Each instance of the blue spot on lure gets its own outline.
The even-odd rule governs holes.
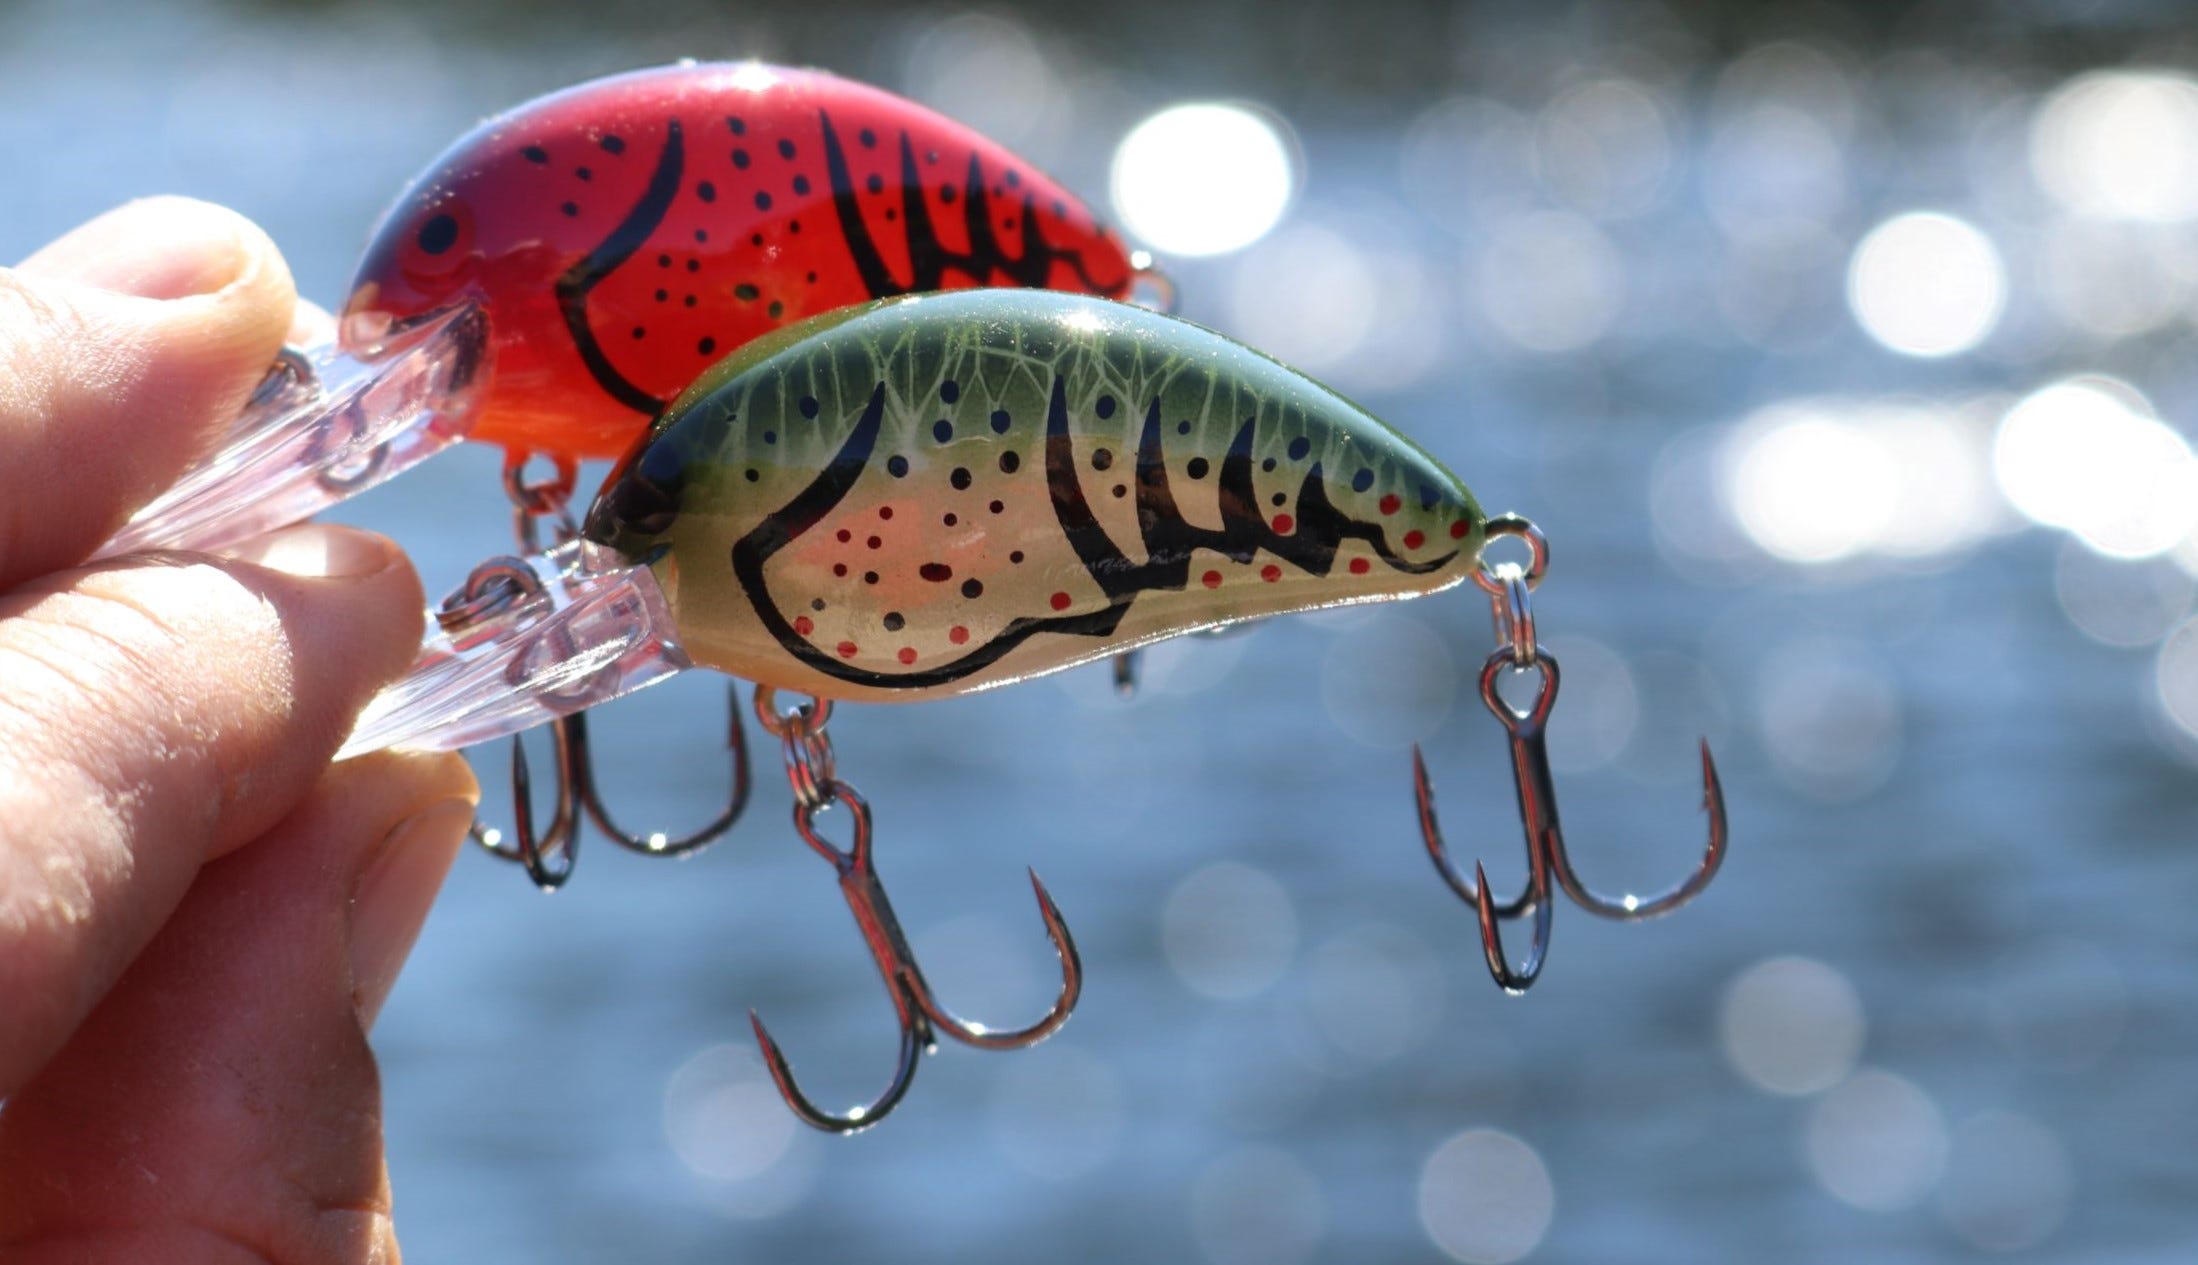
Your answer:
[[[1576,875],[1566,855],[1542,734],[1559,685],[1557,663],[1536,639],[1531,597],[1549,558],[1542,535],[1522,518],[1487,518],[1463,483],[1399,432],[1306,376],[1203,328],[1148,310],[1091,297],[1032,290],[978,290],[905,297],[834,311],[766,335],[725,359],[683,393],[613,471],[577,538],[545,553],[485,564],[443,607],[416,670],[370,707],[346,754],[394,745],[454,748],[555,720],[563,779],[589,799],[580,711],[693,665],[756,682],[756,713],[785,749],[798,831],[835,869],[902,1019],[902,1057],[889,1087],[869,1105],[836,1115],[810,1104],[760,1019],[755,1030],[783,1096],[811,1125],[845,1131],[872,1124],[897,1102],[938,1032],[990,1049],[1031,1044],[1065,1021],[1082,979],[1074,945],[1045,887],[1032,881],[1065,974],[1057,1005],[1029,1028],[1003,1032],[958,1020],[936,1001],[912,957],[870,862],[868,805],[836,772],[824,726],[834,701],[917,701],[1003,685],[1197,630],[1329,605],[1416,597],[1471,580],[1491,597],[1499,643],[1480,676],[1483,699],[1509,732],[1529,858],[1527,888],[1503,901],[1448,860],[1419,753],[1413,771],[1424,841],[1443,879],[1476,910],[1489,969],[1512,992],[1532,984],[1547,950],[1555,888],[1598,915],[1633,921],[1682,906],[1715,876],[1726,843],[1722,795],[1705,746],[1702,768],[1711,835],[1700,866],[1675,888],[1650,897],[1596,895]],[[523,811],[518,852],[542,882],[562,880],[570,849],[533,838]],[[821,837],[815,820],[830,806],[849,812],[854,840],[845,849]],[[1504,953],[1500,925],[1531,918],[1532,945],[1518,966]],[[1496,693],[1500,678],[1516,671],[1536,678],[1532,704],[1515,708]],[[1483,553],[1501,535],[1523,539],[1529,562],[1496,564]],[[810,698],[782,709],[781,692]]]

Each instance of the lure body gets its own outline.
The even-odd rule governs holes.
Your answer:
[[[1468,576],[1483,540],[1486,520],[1464,484],[1403,436],[1320,384],[1209,330],[1123,303],[1042,291],[989,290],[906,297],[824,315],[750,345],[695,382],[614,471],[583,528],[587,538],[650,564],[670,603],[683,648],[696,662],[761,683],[837,698],[908,700],[962,693],[1058,669],[1188,631],[1266,615],[1433,592]]]
[[[700,371],[761,333],[812,314],[893,295],[965,286],[1050,286],[1113,296],[1126,295],[1135,270],[1119,240],[1070,194],[1013,154],[963,126],[891,94],[819,71],[746,64],[678,64],[601,79],[538,99],[490,120],[460,140],[404,191],[377,229],[345,304],[344,345],[370,349],[393,329],[466,303],[487,312],[493,372],[470,438],[571,457],[617,456]]]

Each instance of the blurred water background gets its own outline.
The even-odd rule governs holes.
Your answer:
[[[12,258],[124,197],[177,190],[241,207],[285,245],[306,295],[336,305],[370,223],[407,177],[479,116],[579,78],[688,55],[816,63],[902,91],[996,135],[1092,198],[1170,263],[1189,315],[1319,374],[1415,435],[1497,509],[1533,516],[1556,549],[1538,609],[1567,674],[1552,736],[1575,856],[1597,886],[1660,887],[1699,850],[1694,738],[1706,733],[1723,765],[1736,839],[1726,872],[1701,902],[1664,923],[1616,927],[1560,906],[1549,972],[1528,998],[1500,996],[1482,969],[1470,913],[1437,884],[1416,839],[1405,752],[1426,743],[1454,848],[1514,891],[1524,868],[1501,734],[1473,695],[1489,624],[1472,594],[1287,621],[1149,654],[1143,694],[1124,703],[1096,668],[952,703],[841,711],[841,769],[878,807],[879,861],[934,984],[964,1014],[1013,1023],[1044,1006],[1051,969],[1021,870],[1036,865],[1078,932],[1090,979],[1077,1019],[1050,1044],[1010,1056],[946,1046],[887,1125],[850,1141],[811,1135],[781,1109],[749,1045],[745,1008],[759,1006],[826,1104],[869,1096],[891,1066],[892,1014],[825,867],[791,833],[772,751],[759,748],[757,802],[730,841],[681,864],[595,850],[555,898],[483,855],[464,858],[379,1029],[400,1227],[416,1260],[1313,1262],[1319,1260],[2188,1261],[2198,1200],[2197,926],[2198,526],[2198,36],[2180,5],[2100,0],[1927,5],[1620,3],[923,6],[251,4],[0,1],[0,258]],[[719,687],[686,679],[604,711],[598,753],[621,815],[678,831],[714,811]],[[342,513],[402,539],[436,590],[509,541],[494,452],[464,450],[376,491]],[[508,818],[497,751],[481,762],[493,821]]]

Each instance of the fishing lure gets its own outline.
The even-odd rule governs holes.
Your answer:
[[[109,542],[107,554],[151,547],[214,547],[306,516],[467,438],[558,458],[557,500],[570,495],[575,460],[619,455],[700,372],[755,336],[818,312],[906,293],[975,286],[1047,286],[1118,298],[1157,279],[1083,203],[1027,162],[973,131],[896,95],[827,73],[753,63],[668,65],[595,80],[526,103],[478,126],[419,174],[380,221],[352,282],[334,346],[286,355],[222,448]],[[507,480],[527,511],[548,510],[546,491]]]
[[[575,540],[546,553],[485,563],[447,603],[413,673],[370,706],[345,754],[391,745],[457,747],[573,713],[693,665],[756,681],[756,713],[784,747],[797,831],[834,867],[902,1020],[902,1057],[889,1088],[869,1106],[838,1116],[810,1104],[759,1018],[755,1031],[782,1094],[805,1121],[835,1131],[867,1126],[897,1102],[938,1031],[989,1048],[1031,1044],[1064,1022],[1082,978],[1073,943],[1045,887],[1031,878],[1065,975],[1057,1003],[1036,1025],[1002,1033],[954,1019],[930,994],[871,865],[869,807],[837,773],[824,727],[834,700],[917,701],[1003,685],[1179,634],[1285,612],[1430,594],[1471,578],[1496,600],[1500,646],[1483,672],[1483,697],[1509,728],[1531,859],[1527,892],[1504,903],[1448,865],[1418,752],[1414,771],[1426,843],[1445,879],[1476,907],[1491,968],[1509,989],[1531,984],[1548,942],[1551,880],[1595,912],[1630,920],[1676,909],[1709,882],[1724,854],[1723,804],[1704,748],[1711,841],[1701,869],[1675,890],[1650,898],[1593,896],[1565,860],[1541,733],[1557,687],[1556,663],[1535,640],[1529,593],[1547,567],[1546,543],[1524,520],[1487,518],[1461,481],[1403,436],[1333,391],[1213,332],[1134,306],[1044,291],[979,290],[890,300],[826,314],[755,341],[697,381],[619,464]],[[1520,712],[1498,698],[1494,681],[1509,668],[1540,673],[1537,702]],[[1535,942],[1524,968],[1505,961],[1497,923],[1532,916]],[[1531,566],[1489,563],[1484,548],[1497,535],[1527,539]],[[851,815],[854,842],[843,849],[818,834],[817,815],[836,806]],[[521,848],[531,870],[551,864],[522,819]],[[780,692],[806,692],[812,701],[782,710]]]

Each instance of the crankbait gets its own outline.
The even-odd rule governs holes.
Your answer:
[[[1060,1026],[1081,985],[1074,945],[1044,887],[1031,879],[1065,974],[1057,1004],[1034,1026],[1002,1033],[954,1019],[929,992],[870,862],[870,809],[836,771],[824,725],[834,700],[914,701],[1007,684],[1176,635],[1272,614],[1429,594],[1471,578],[1492,596],[1501,644],[1482,674],[1483,697],[1509,729],[1530,854],[1528,890],[1505,903],[1449,866],[1417,752],[1414,773],[1426,843],[1445,879],[1477,909],[1490,966],[1507,989],[1531,984],[1548,942],[1552,881],[1596,913],[1633,920],[1676,909],[1709,882],[1725,850],[1722,799],[1704,748],[1711,841],[1699,871],[1656,898],[1599,898],[1580,884],[1564,854],[1541,732],[1557,687],[1556,662],[1536,643],[1529,595],[1547,565],[1546,543],[1524,519],[1487,519],[1461,481],[1398,432],[1323,386],[1220,335],[1139,307],[1048,291],[979,290],[889,300],[826,314],[756,340],[695,382],[616,468],[575,539],[545,553],[485,563],[444,606],[415,671],[370,706],[344,754],[397,745],[453,748],[558,719],[562,823],[589,784],[579,711],[694,665],[754,680],[757,715],[784,747],[799,833],[834,866],[902,1020],[902,1059],[888,1090],[870,1106],[836,1116],[809,1104],[759,1019],[755,1031],[783,1095],[805,1121],[835,1131],[867,1126],[897,1102],[937,1031],[989,1048],[1028,1045]],[[523,808],[518,853],[540,882],[562,881],[570,845],[533,838]],[[1497,921],[1526,916],[1536,923],[1529,961],[1514,971],[1497,940]],[[1510,668],[1540,674],[1536,703],[1521,712],[1497,697],[1495,680]],[[851,814],[854,842],[845,850],[818,835],[817,814],[835,805]],[[1490,563],[1483,550],[1498,535],[1526,539],[1531,565]],[[775,701],[782,690],[812,697],[787,711]]]
[[[575,459],[617,456],[705,368],[760,334],[819,312],[900,294],[973,286],[1047,286],[1118,298],[1158,280],[1083,203],[1022,159],[969,129],[898,96],[824,72],[751,63],[670,65],[600,79],[534,100],[481,124],[419,174],[382,220],[356,272],[334,346],[286,355],[222,448],[107,545],[107,554],[151,547],[214,547],[300,518],[397,473],[462,438],[557,458],[556,501],[570,495]],[[506,480],[529,513],[546,512],[545,491]]]

